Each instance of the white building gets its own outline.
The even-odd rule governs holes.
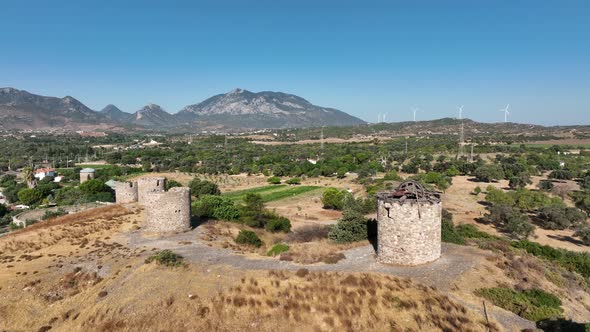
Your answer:
[[[34,177],[39,180],[41,180],[45,178],[46,176],[50,176],[55,177],[57,174],[54,168],[43,168],[35,170],[35,174]]]

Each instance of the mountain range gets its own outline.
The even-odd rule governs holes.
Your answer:
[[[256,93],[241,89],[236,89],[225,94],[219,94],[199,103],[186,106],[176,114],[170,114],[157,104],[149,104],[132,114],[123,111],[111,103],[99,111],[93,111],[74,98],[69,96],[62,98],[42,96],[12,88],[2,88],[0,92],[0,129],[73,130],[96,128],[108,129],[126,127],[169,130],[174,129],[217,129],[244,130],[274,128],[295,128],[314,127],[326,125],[335,126],[346,126],[364,124],[364,121],[339,110],[317,106],[300,97],[288,93],[264,91]]]

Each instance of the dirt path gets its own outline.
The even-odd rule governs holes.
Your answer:
[[[335,264],[323,264],[303,265],[271,258],[251,259],[227,249],[211,247],[199,240],[204,230],[197,228],[191,231],[166,237],[144,237],[140,231],[121,234],[127,241],[130,248],[138,249],[142,247],[164,249],[169,249],[185,257],[189,262],[203,264],[211,266],[226,265],[245,270],[268,270],[279,269],[295,271],[304,268],[314,271],[349,272],[366,272],[381,273],[410,278],[425,285],[435,287],[467,306],[483,314],[483,309],[454,295],[450,292],[455,281],[463,274],[477,266],[486,257],[486,253],[473,248],[443,243],[443,253],[440,259],[432,263],[414,267],[406,267],[386,265],[376,262],[374,249],[370,245],[356,248],[345,251],[346,258]],[[499,322],[508,330],[518,327],[520,329],[533,328],[534,324],[511,313],[495,307],[489,313],[495,320]]]

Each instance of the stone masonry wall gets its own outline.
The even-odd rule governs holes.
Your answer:
[[[87,181],[95,178],[95,173],[83,173],[81,172],[79,176],[80,176],[80,183],[83,183]]]
[[[154,204],[149,196],[154,193],[163,192],[165,191],[166,178],[162,177],[146,177],[138,179],[138,202],[144,206]]]
[[[149,232],[165,233],[172,232],[182,232],[190,229],[190,188],[184,187],[175,187],[166,192],[153,192],[149,195],[150,205],[145,205],[146,213],[146,221],[143,230]]]
[[[419,202],[412,200],[407,200],[403,203],[395,200],[380,200],[378,202],[378,241],[377,260],[382,263],[405,265],[418,265],[434,261],[441,256],[441,229],[442,207],[441,203]]]
[[[121,182],[116,184],[115,188],[116,198],[116,203],[120,204],[136,202],[138,201],[138,182]]]

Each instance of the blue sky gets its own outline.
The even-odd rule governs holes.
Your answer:
[[[419,106],[418,120],[456,116],[456,106],[464,104],[464,117],[487,122],[501,121],[503,116],[498,110],[511,103],[511,121],[544,124],[590,124],[590,1],[345,1],[242,1],[44,1],[2,1],[0,15],[0,84],[52,96],[72,95],[93,109],[100,109],[110,102],[131,113],[149,102],[157,103],[173,114],[185,106],[238,87],[253,91],[270,90],[296,94],[318,105],[337,108],[370,121],[376,121],[378,113],[388,113],[386,121],[405,121],[411,119],[411,108]]]

